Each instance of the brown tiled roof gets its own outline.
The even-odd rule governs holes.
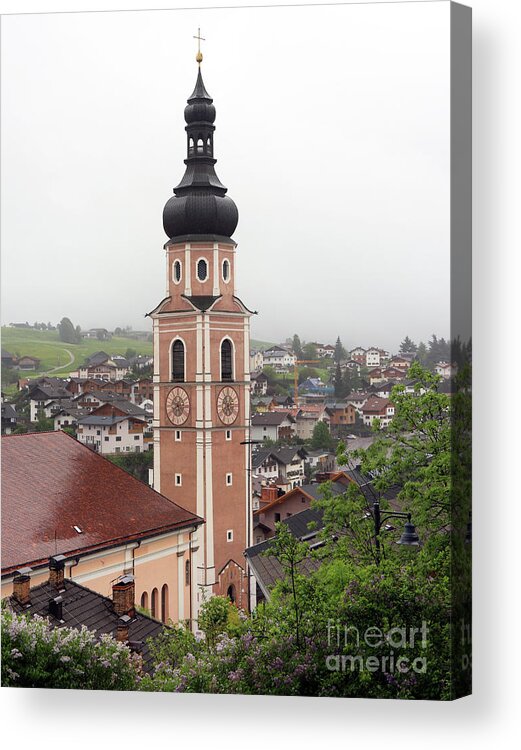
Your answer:
[[[376,396],[370,396],[362,408],[362,413],[379,413],[383,412],[386,407],[390,404],[390,400]]]
[[[46,564],[51,554],[81,554],[200,523],[202,519],[181,507],[63,432],[52,432],[2,436],[2,574],[8,573],[22,566]],[[81,534],[74,530],[74,526],[81,528]]]

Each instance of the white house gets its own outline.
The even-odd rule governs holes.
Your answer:
[[[272,411],[255,414],[251,420],[251,439],[263,441],[269,439],[275,441],[291,438],[294,434],[295,419],[287,412],[283,411],[279,412]]]
[[[77,439],[84,444],[102,454],[109,454],[131,452],[142,452],[144,448],[144,432],[147,426],[145,421],[130,416],[89,415],[78,420],[77,433]],[[152,441],[146,444],[146,449],[153,446]]]
[[[348,404],[352,404],[357,412],[361,416],[362,414],[362,408],[369,397],[367,393],[352,393],[345,399]]]
[[[271,348],[263,351],[263,366],[270,366],[279,371],[287,371],[295,365],[297,360],[296,356],[291,352],[280,347],[271,347]]]
[[[331,417],[331,411],[323,405],[305,404],[299,410],[296,416],[296,433],[298,438],[305,440],[312,438],[314,429],[317,423],[321,421],[327,424],[328,428],[330,427]]]
[[[375,347],[367,349],[365,356],[365,363],[366,367],[379,367],[381,362],[381,350]]]
[[[286,484],[292,489],[305,483],[305,460],[307,453],[303,448],[289,446],[271,449],[269,448],[259,450],[252,455],[252,468],[261,481],[270,482],[276,481],[279,483]]]
[[[260,372],[264,365],[264,359],[262,351],[255,351],[251,350],[250,353],[250,372],[253,373]]]
[[[456,373],[456,369],[455,365],[453,365],[444,361],[439,361],[435,366],[435,371],[437,375],[439,375],[445,379],[449,379],[453,377]]]
[[[387,399],[376,396],[370,396],[362,408],[362,416],[364,425],[371,427],[375,419],[379,419],[382,428],[387,427],[394,415],[395,411],[394,405]]]

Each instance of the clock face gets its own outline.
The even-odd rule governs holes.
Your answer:
[[[174,425],[178,426],[184,423],[189,416],[190,408],[189,398],[187,393],[182,387],[174,387],[169,392],[166,399],[166,410],[168,418]]]
[[[217,397],[217,410],[219,418],[224,424],[229,425],[235,421],[239,412],[239,398],[237,393],[231,386],[227,386],[222,388]]]

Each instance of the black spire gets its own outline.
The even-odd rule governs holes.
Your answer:
[[[226,195],[227,189],[220,181],[215,172],[214,166],[217,160],[213,158],[213,136],[215,129],[214,123],[216,114],[212,99],[205,88],[199,67],[196,84],[193,92],[187,102],[184,113],[187,136],[187,158],[183,161],[186,165],[185,173],[181,181],[174,189],[174,196],[167,201],[163,213],[163,223],[165,231],[170,240],[193,241],[205,239],[230,239],[238,224],[238,212],[235,203]]]

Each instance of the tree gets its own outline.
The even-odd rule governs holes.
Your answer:
[[[277,381],[276,372],[273,366],[269,365],[267,365],[263,367],[263,372],[266,377],[267,377],[269,386],[270,385],[275,385],[276,381]]]
[[[318,359],[317,350],[315,344],[310,342],[303,345],[302,350],[302,358],[309,360],[314,360]]]
[[[412,353],[416,352],[417,348],[414,342],[413,342],[407,335],[400,345],[400,353]]]
[[[423,366],[425,365],[427,356],[427,349],[426,344],[422,341],[420,341],[416,353],[416,357],[419,363]]]
[[[336,364],[334,377],[333,379],[334,389],[334,393],[336,398],[341,398],[344,396],[344,392],[343,377],[339,361]]]
[[[298,335],[294,334],[292,341],[292,348],[294,353],[297,357],[297,359],[302,359],[303,355],[301,341]]]
[[[81,341],[81,337],[77,328],[76,330],[70,319],[64,316],[58,325],[58,334],[60,340],[66,343],[72,344],[76,344]]]
[[[134,348],[128,347],[125,352],[124,357],[125,355],[125,359],[130,360],[137,356],[137,352]]]
[[[332,441],[329,429],[326,423],[320,420],[314,427],[311,442],[312,449],[330,449],[331,447]]]
[[[334,361],[338,364],[342,360],[346,358],[346,351],[342,345],[340,338],[338,336],[335,344]]]

